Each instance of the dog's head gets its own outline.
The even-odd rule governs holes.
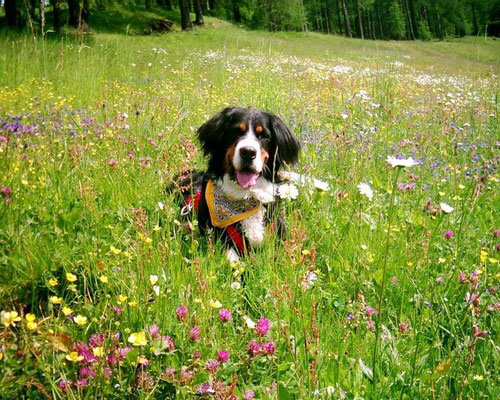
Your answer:
[[[262,176],[269,180],[276,180],[279,169],[285,164],[293,164],[297,159],[301,145],[282,120],[276,116],[266,112],[247,108],[226,108],[201,126],[198,130],[198,136],[203,148],[204,154],[209,157],[208,173],[216,177],[221,177],[226,173],[242,187],[246,189],[255,185],[257,178]]]

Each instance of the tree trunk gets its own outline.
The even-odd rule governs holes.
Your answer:
[[[342,35],[344,34],[343,30],[342,23],[341,13],[339,5],[339,0],[335,0],[336,11],[337,17],[338,26],[340,35]]]
[[[331,19],[332,21],[331,15],[331,11],[330,7],[329,0],[325,0],[325,16],[327,33],[329,34],[333,33],[333,28],[331,25]]]
[[[204,23],[201,6],[200,4],[200,0],[193,0],[193,5],[195,13],[195,21],[194,23],[199,26],[205,25],[204,24]]]
[[[379,25],[380,37],[383,41],[384,39],[384,34],[381,19],[379,10],[378,1],[376,0],[375,3],[375,7],[378,24]]]
[[[363,40],[364,38],[363,26],[362,21],[362,15],[361,10],[359,4],[359,0],[355,0],[356,11],[356,15],[358,23],[358,36],[360,36]]]
[[[473,2],[471,3],[472,13],[473,31],[473,35],[478,35],[479,31],[478,23],[477,19],[475,6]]]
[[[414,40],[416,39],[414,31],[412,22],[411,13],[409,5],[408,0],[405,0],[405,3],[408,23],[410,36],[410,39]]]
[[[19,6],[20,5],[17,0],[5,0],[4,4],[4,8],[6,16],[7,23],[10,28],[19,28],[23,25],[22,21],[22,17]]]
[[[342,4],[344,17],[345,27],[348,37],[352,38],[352,33],[350,25],[348,13],[345,0],[341,0]]]
[[[235,22],[240,23],[241,23],[241,16],[238,0],[232,0],[233,17]]]
[[[179,5],[181,17],[181,24],[182,30],[192,30],[192,26],[190,18],[188,4],[188,0],[179,0]]]
[[[53,8],[53,25],[54,31],[59,32],[62,25],[61,24],[61,7],[60,0],[51,0],[51,4]]]

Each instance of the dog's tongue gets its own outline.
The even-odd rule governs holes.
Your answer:
[[[254,186],[259,175],[259,174],[252,172],[237,171],[236,173],[236,177],[239,185],[246,189],[247,188]]]

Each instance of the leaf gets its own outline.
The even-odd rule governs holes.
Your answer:
[[[278,389],[278,399],[281,400],[291,400],[291,397],[287,389],[283,384],[279,384]]]
[[[70,337],[66,335],[62,334],[49,334],[49,338],[54,348],[60,351],[67,353],[72,347],[72,341]]]
[[[435,369],[433,373],[433,375],[438,375],[445,376],[449,371],[451,367],[451,359],[447,359],[447,360],[440,363]]]
[[[362,358],[359,359],[359,364],[360,368],[363,373],[368,379],[373,380],[373,372],[371,368],[366,365],[365,364]]]

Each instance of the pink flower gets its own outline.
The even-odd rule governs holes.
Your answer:
[[[251,356],[255,356],[259,354],[261,350],[261,348],[260,344],[253,340],[249,342],[248,353]]]
[[[375,309],[369,306],[366,306],[365,309],[365,313],[367,316],[376,315],[378,314],[378,311]]]
[[[224,308],[219,311],[219,317],[220,321],[224,323],[232,320],[232,316],[231,312],[227,309]]]
[[[252,390],[248,390],[244,392],[243,396],[243,400],[253,400],[255,398],[255,394]]]
[[[205,365],[206,370],[212,373],[216,373],[220,366],[220,365],[219,361],[215,360],[208,360]]]
[[[262,345],[261,349],[263,354],[270,355],[274,354],[275,350],[276,347],[274,342],[272,341],[270,341]]]
[[[106,367],[104,370],[105,375],[108,379],[112,374],[112,372],[110,368]]]
[[[66,392],[67,389],[72,387],[73,386],[73,382],[74,381],[70,380],[61,379],[58,385],[60,389],[61,389],[63,393]]]
[[[500,229],[494,229],[493,232],[493,236],[498,237],[500,237]]]
[[[453,231],[449,229],[444,233],[444,238],[447,239],[451,239],[453,236]]]
[[[228,351],[226,350],[220,350],[218,353],[217,360],[222,363],[227,362],[229,361],[230,357],[230,355]]]
[[[209,394],[214,393],[214,391],[212,387],[209,383],[206,382],[201,384],[196,389],[199,394]]]
[[[195,326],[189,330],[189,339],[190,341],[194,341],[196,342],[200,340],[201,338],[199,330],[200,329],[196,326]]]
[[[265,335],[269,332],[270,326],[270,322],[267,318],[261,317],[258,321],[255,327],[255,330],[259,336],[263,336]]]
[[[465,273],[461,272],[459,275],[459,281],[461,284],[465,284],[467,282],[467,278]]]
[[[162,375],[163,376],[169,380],[173,381],[175,377],[176,369],[174,368],[169,368],[165,370]]]
[[[2,187],[0,190],[3,195],[8,196],[12,193],[12,188],[8,186],[4,186],[6,187]]]
[[[104,344],[105,337],[104,334],[100,333],[96,333],[96,334],[91,335],[89,339],[89,345],[91,348],[100,347]]]
[[[475,338],[482,340],[486,340],[482,337],[485,335],[489,333],[489,331],[479,331],[478,327],[475,325],[474,324],[472,328]]]
[[[176,309],[176,314],[177,318],[181,321],[183,321],[187,318],[188,314],[188,308],[182,305]]]
[[[87,379],[78,379],[76,382],[76,386],[79,388],[83,387],[87,387],[89,385]]]
[[[375,323],[370,319],[371,320],[367,320],[366,322],[368,329],[372,330],[375,329]]]
[[[159,338],[160,338],[159,328],[158,325],[154,324],[149,327],[149,333],[151,337],[156,339]]]
[[[108,163],[110,167],[115,167],[115,166],[117,162],[118,161],[114,158],[113,158],[109,160]]]
[[[95,378],[95,372],[90,368],[91,367],[85,366],[81,368],[80,369],[78,373],[81,378],[86,378],[90,377],[91,378]]]
[[[409,322],[407,321],[402,321],[399,325],[399,329],[400,333],[406,333],[410,328]]]

